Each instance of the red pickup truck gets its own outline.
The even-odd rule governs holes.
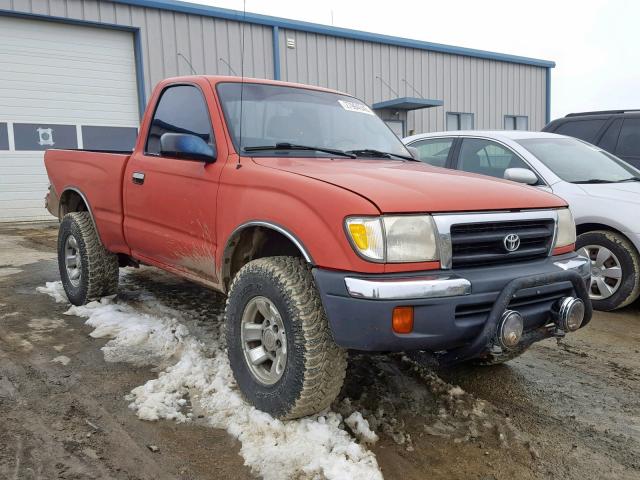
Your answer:
[[[575,225],[565,202],[556,196],[511,182],[435,168],[415,160],[403,144],[364,103],[351,96],[321,88],[266,80],[205,76],[165,79],[154,91],[133,152],[48,150],[44,157],[51,185],[46,201],[50,212],[60,219],[58,251],[61,278],[69,300],[76,305],[117,292],[119,266],[146,264],[161,268],[226,294],[226,334],[230,364],[240,389],[255,406],[279,418],[294,418],[327,409],[340,390],[346,370],[346,350],[420,352],[420,356],[444,365],[470,360],[491,365],[516,357],[537,340],[574,331],[590,322],[592,310],[585,284],[590,278],[590,262],[574,253]]]

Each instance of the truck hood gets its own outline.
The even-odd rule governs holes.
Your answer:
[[[312,178],[347,189],[366,198],[376,205],[382,213],[422,212],[431,213],[442,212],[549,208],[566,206],[566,202],[558,197],[534,188],[499,179],[434,167],[420,162],[412,162],[385,160],[254,157],[254,161],[260,165]]]

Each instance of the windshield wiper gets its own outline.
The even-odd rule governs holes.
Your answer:
[[[406,160],[415,161],[419,161],[414,158],[409,156],[402,155],[389,152],[385,152],[373,149],[357,149],[355,150],[348,150],[347,153],[354,154],[358,156],[367,156],[381,158],[388,158],[395,157],[400,158]]]
[[[620,180],[616,181],[616,183],[620,183],[634,181],[640,182],[640,177],[630,177]]]
[[[350,158],[357,158],[355,154],[341,150],[310,146],[287,143],[277,143],[273,145],[242,147],[245,152],[277,150],[293,150],[316,151],[336,155],[344,156]]]
[[[572,183],[577,184],[596,184],[615,183],[617,182],[612,180],[594,179],[589,179],[585,180],[580,180],[572,182]]]

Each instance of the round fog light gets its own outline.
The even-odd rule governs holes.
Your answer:
[[[582,324],[585,312],[585,306],[582,300],[574,297],[565,297],[560,302],[559,314],[560,326],[563,330],[571,332],[576,331]]]
[[[519,312],[511,310],[506,310],[503,314],[499,325],[498,334],[498,338],[502,346],[507,349],[512,349],[516,347],[520,341],[522,337],[524,325],[522,316]]]

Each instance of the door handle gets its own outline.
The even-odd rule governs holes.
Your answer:
[[[132,177],[132,182],[135,184],[142,185],[144,182],[145,178],[145,174],[142,172],[133,172]]]

